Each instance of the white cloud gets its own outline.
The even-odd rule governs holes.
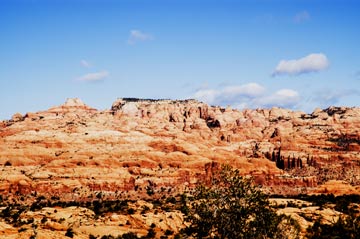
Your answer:
[[[225,88],[215,90],[213,89],[208,89],[203,87],[196,91],[193,97],[199,100],[203,101],[209,104],[221,104],[219,105],[231,104],[239,99],[243,99],[245,98],[249,99],[254,98],[260,95],[262,95],[265,90],[262,86],[256,83],[249,83],[249,84],[229,86],[223,87]]]
[[[250,84],[228,86],[218,89],[198,89],[192,97],[206,103],[213,105],[218,105],[225,106],[229,105],[235,108],[251,108],[268,107],[279,106],[277,107],[293,108],[298,105],[300,101],[300,97],[297,91],[289,89],[283,89],[276,92],[270,95],[266,94],[266,89],[262,86],[256,83],[248,83]]]
[[[263,94],[263,92],[266,90],[262,86],[256,83],[251,83],[247,84],[238,86],[229,86],[225,87],[222,91],[222,93],[228,96],[235,97],[238,95],[242,95],[250,98],[253,97]]]
[[[76,79],[79,81],[83,81],[92,82],[104,80],[105,78],[109,76],[109,72],[105,71],[101,71],[99,72],[89,73],[82,76]]]
[[[152,35],[142,32],[139,30],[131,30],[130,33],[130,35],[128,39],[128,44],[133,45],[137,43],[138,42],[140,42],[152,40],[155,38]]]
[[[198,89],[200,90],[196,91],[193,97],[194,98],[207,103],[210,104],[216,104],[216,102],[220,92],[216,91],[217,90],[207,89]]]
[[[325,54],[319,53],[312,53],[314,54],[310,54],[307,56],[299,59],[289,60],[281,60],[278,64],[275,70],[272,75],[272,76],[283,75],[287,74],[290,75],[299,75],[305,73],[313,72],[317,72],[325,69],[329,66],[329,62]]]
[[[301,23],[306,21],[310,19],[311,18],[309,13],[306,11],[302,11],[300,12],[299,12],[295,15],[293,19],[295,23]]]
[[[257,105],[268,107],[276,106],[286,108],[292,108],[296,106],[300,101],[300,96],[298,92],[290,89],[281,89],[272,94],[272,95],[260,98],[256,100]]]
[[[90,68],[92,65],[87,61],[83,59],[83,60],[80,61],[81,66],[85,67],[86,68]]]

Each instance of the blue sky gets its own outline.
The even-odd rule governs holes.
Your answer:
[[[174,99],[195,98],[213,105],[230,105],[236,108],[279,107],[312,112],[315,107],[325,108],[331,105],[360,106],[360,1],[340,0],[188,0],[45,0],[0,0],[0,119],[7,119],[17,112],[23,113],[47,109],[52,106],[61,104],[68,98],[78,97],[89,105],[99,109],[108,109],[117,97],[166,98]]]

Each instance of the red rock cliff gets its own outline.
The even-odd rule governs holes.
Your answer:
[[[0,163],[2,170],[0,177],[0,194],[44,194],[59,195],[69,199],[76,197],[84,198],[101,190],[109,195],[132,194],[152,190],[161,192],[182,190],[208,180],[213,170],[212,165],[229,164],[237,168],[245,175],[253,175],[256,182],[264,185],[267,190],[278,193],[294,193],[310,191],[329,180],[342,180],[355,188],[360,185],[360,108],[333,107],[323,110],[317,110],[310,114],[277,108],[240,111],[228,108],[215,107],[193,100],[172,101],[161,100],[121,99],[114,102],[110,110],[100,111],[86,105],[78,99],[69,99],[65,104],[48,110],[24,115],[17,114],[10,120],[0,122]]]

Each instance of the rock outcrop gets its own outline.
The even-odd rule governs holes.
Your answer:
[[[351,186],[353,192],[360,189],[360,108],[332,107],[309,114],[276,108],[238,111],[230,108],[213,107],[195,100],[148,100],[126,98],[115,101],[110,110],[100,111],[85,105],[80,99],[69,99],[63,105],[39,112],[13,115],[12,119],[0,122],[0,163],[2,172],[0,176],[0,194],[11,197],[38,195],[59,196],[65,200],[82,199],[97,195],[100,191],[109,198],[122,196],[137,197],[145,197],[163,192],[178,193],[210,179],[213,172],[219,168],[221,164],[229,164],[237,168],[245,175],[252,175],[257,183],[264,185],[264,189],[270,192],[286,194],[310,192],[320,190],[322,185],[330,180],[339,180]]]

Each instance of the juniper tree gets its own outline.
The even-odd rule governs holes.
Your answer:
[[[293,220],[284,216],[278,216],[274,210],[270,206],[267,196],[261,192],[260,188],[254,185],[252,180],[239,175],[239,171],[235,170],[228,166],[224,166],[219,172],[215,174],[212,180],[211,185],[207,186],[202,185],[195,190],[194,196],[187,219],[191,224],[185,231],[187,235],[197,238],[201,238],[232,239],[236,238],[241,239],[287,238],[284,228],[292,233],[293,235],[298,233],[296,226],[291,225],[291,223],[295,224]]]

